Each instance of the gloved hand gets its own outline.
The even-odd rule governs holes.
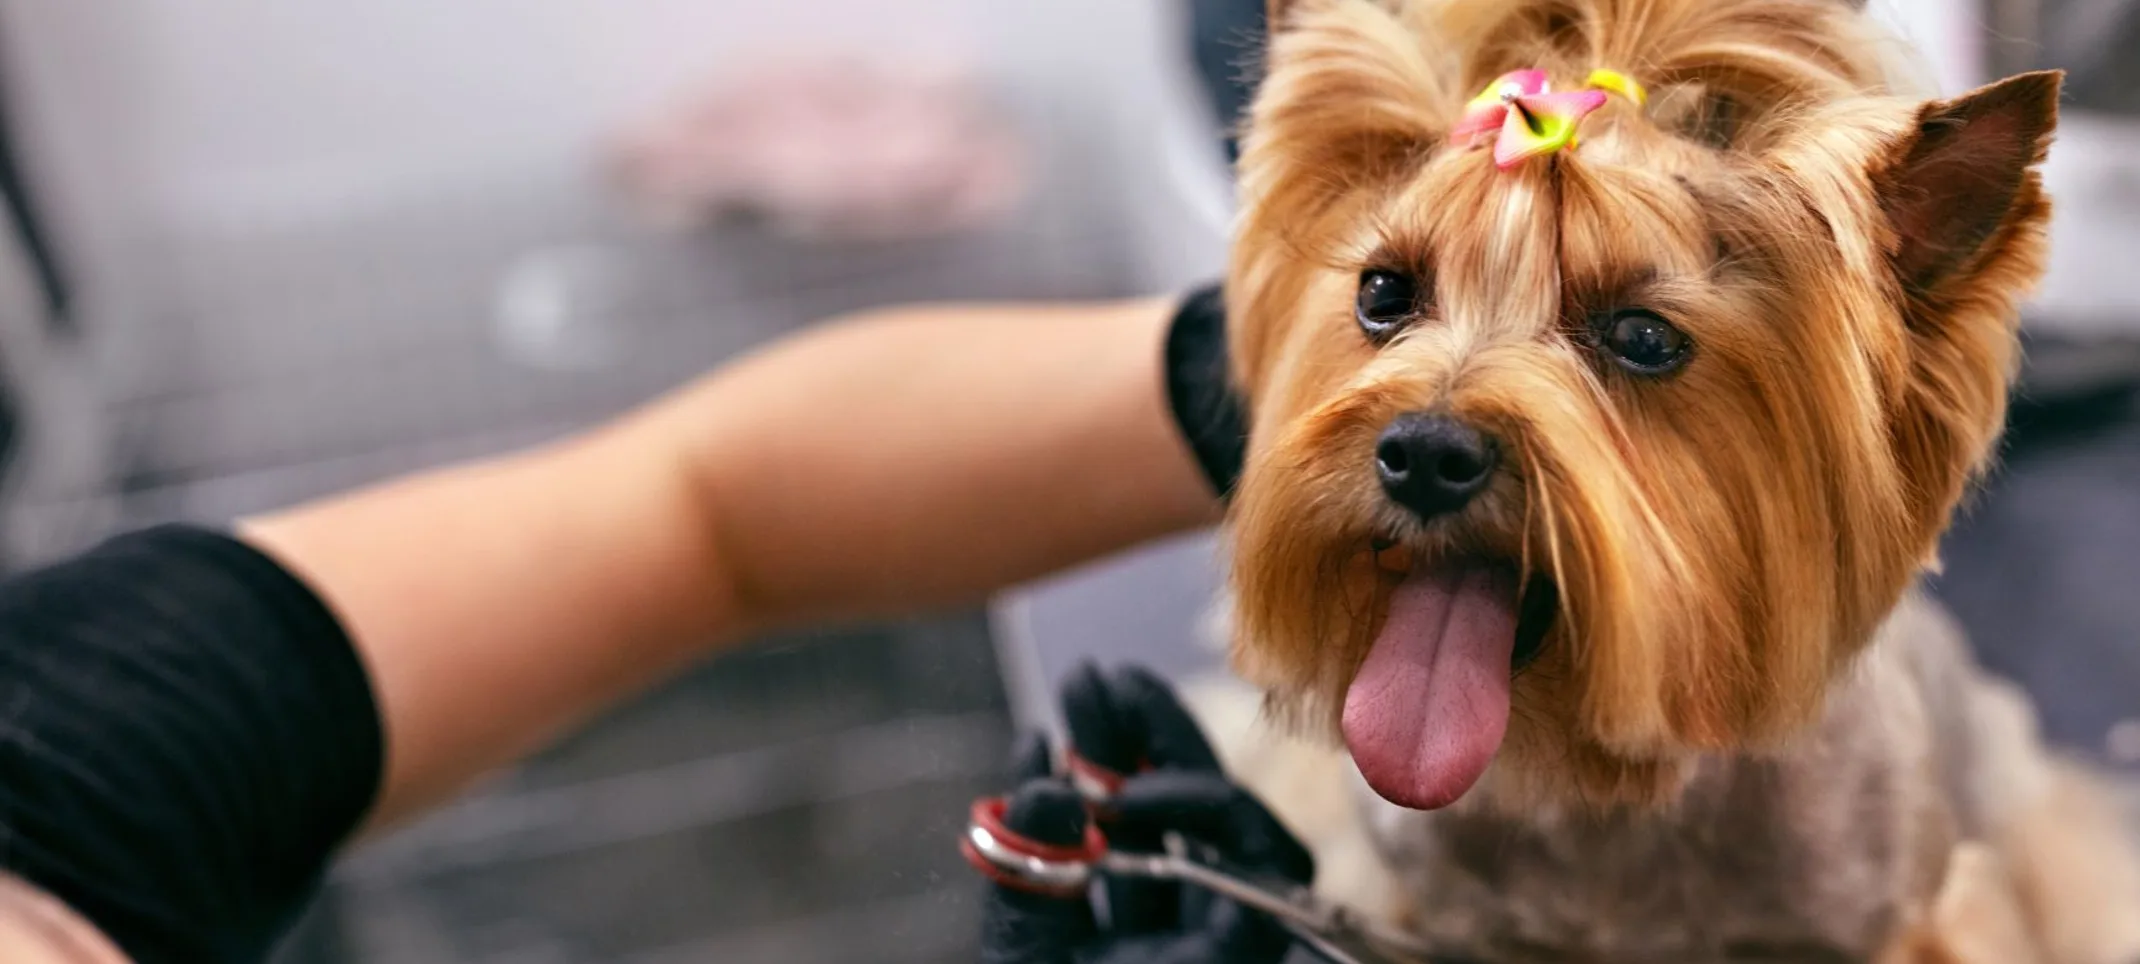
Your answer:
[[[1157,851],[1169,830],[1211,847],[1231,866],[1304,883],[1313,879],[1313,860],[1303,846],[1253,796],[1227,780],[1203,734],[1166,684],[1142,669],[1127,668],[1104,674],[1088,664],[1074,673],[1062,689],[1063,710],[1077,755],[1114,773],[1128,775],[1104,812],[1100,829],[1117,850]],[[985,910],[982,962],[996,964],[1279,964],[1294,942],[1274,920],[1195,887],[1168,882],[1103,878],[1104,920],[1089,895],[1051,897],[993,884]],[[1012,831],[1044,845],[1077,846],[1085,833],[1089,810],[1068,781],[1049,772],[1052,757],[1046,740],[1035,735],[1023,741],[1016,766],[1022,783],[1010,798],[1003,822]]]

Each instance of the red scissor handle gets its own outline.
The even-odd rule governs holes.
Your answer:
[[[976,800],[971,808],[968,834],[961,842],[961,853],[974,868],[996,884],[1021,891],[1053,897],[1072,898],[1082,896],[1093,867],[1103,858],[1109,845],[1096,825],[1088,821],[1082,842],[1075,846],[1054,845],[1037,841],[1011,830],[1004,821],[1008,798],[994,797]],[[983,852],[984,840],[994,853]],[[1046,876],[1058,876],[1064,879],[1051,881]]]
[[[1072,785],[1086,804],[1089,817],[1083,842],[1077,846],[1052,845],[1033,840],[1010,829],[1003,820],[1008,805],[1005,797],[982,798],[973,803],[967,835],[961,840],[960,852],[977,871],[999,885],[1026,892],[1065,898],[1081,897],[1095,867],[1105,855],[1109,845],[1097,825],[1101,812],[1127,781],[1127,776],[1086,759],[1072,750],[1065,752],[1065,766]]]

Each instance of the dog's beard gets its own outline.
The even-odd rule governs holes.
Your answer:
[[[1460,518],[1423,525],[1386,506],[1358,455],[1398,399],[1383,391],[1363,390],[1302,419],[1250,467],[1234,519],[1239,669],[1271,690],[1274,707],[1302,723],[1342,736],[1366,779],[1384,798],[1419,809],[1443,806],[1466,794],[1498,757],[1565,762],[1586,755],[1607,785],[1655,784],[1655,771],[1682,749],[1692,693],[1676,694],[1664,641],[1713,638],[1737,617],[1730,607],[1656,606],[1654,598],[1726,598],[1700,585],[1658,512],[1614,449],[1614,427],[1595,406],[1523,406],[1523,399],[1580,397],[1596,392],[1566,351],[1524,349],[1481,360],[1497,370],[1458,405],[1512,448],[1500,481]]]

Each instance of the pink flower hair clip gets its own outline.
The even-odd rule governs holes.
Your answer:
[[[1600,108],[1614,92],[1639,105],[1646,101],[1646,91],[1630,78],[1612,70],[1593,71],[1584,89],[1554,93],[1544,70],[1530,69],[1507,73],[1468,103],[1451,139],[1469,149],[1493,143],[1496,168],[1506,171],[1528,159],[1558,152],[1575,145],[1581,121]]]

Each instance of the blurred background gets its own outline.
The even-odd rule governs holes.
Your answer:
[[[144,522],[217,522],[417,468],[533,443],[610,416],[765,340],[868,305],[942,298],[1084,299],[1177,291],[1217,277],[1231,205],[1225,128],[1242,101],[1263,0],[374,0],[358,5],[249,0],[0,0],[0,181],[10,213],[0,237],[0,554],[19,568]],[[288,964],[638,962],[946,962],[971,960],[976,888],[951,847],[969,797],[994,789],[1012,725],[1045,721],[1050,682],[1080,657],[1135,658],[1180,675],[1214,665],[1201,625],[1219,575],[1211,538],[1198,535],[1014,593],[984,611],[771,642],[713,664],[595,726],[415,828],[351,856],[284,957]],[[2068,67],[2074,96],[2049,173],[2060,204],[2052,277],[2029,314],[2032,355],[2005,468],[1953,538],[1938,589],[1969,625],[1987,663],[2036,692],[2051,736],[2071,751],[2140,773],[2140,418],[2140,287],[2130,283],[2140,220],[2140,0],[1894,0],[1874,7],[1925,51],[1927,74],[1948,91],[2031,66]]]

